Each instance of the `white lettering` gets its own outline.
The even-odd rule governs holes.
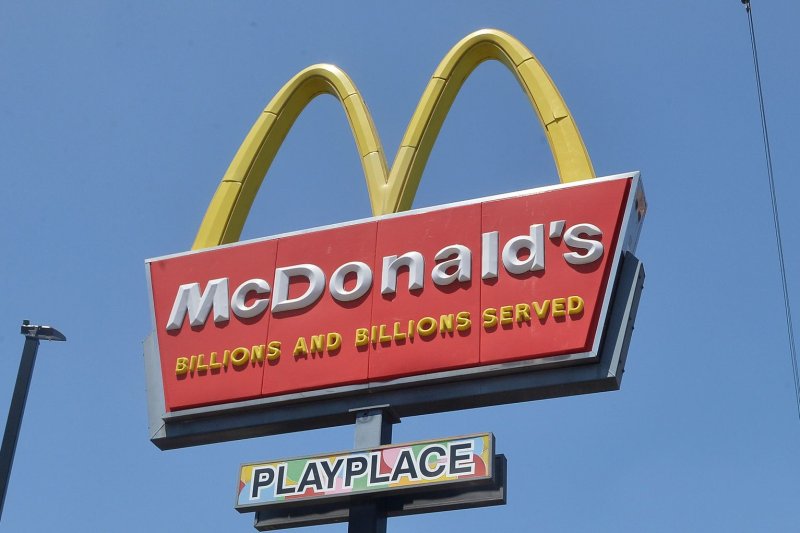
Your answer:
[[[424,273],[424,258],[420,252],[410,251],[398,257],[394,255],[384,257],[383,262],[381,286],[381,294],[391,294],[396,292],[397,276],[398,269],[404,266],[409,268],[409,279],[408,290],[423,289]]]
[[[446,260],[434,266],[431,275],[433,282],[437,285],[444,286],[449,285],[456,281],[463,282],[471,280],[471,259],[472,255],[470,249],[465,246],[459,244],[455,244],[441,249],[435,256],[436,261]],[[454,268],[456,269],[448,275],[447,270]],[[444,260],[454,255],[457,256],[451,259]]]
[[[199,283],[192,283],[181,285],[178,290],[166,328],[168,331],[180,329],[188,311],[190,326],[201,326],[205,323],[212,308],[214,312],[214,322],[223,322],[229,320],[228,291],[228,278],[210,280],[201,296]]]
[[[231,301],[231,307],[235,315],[240,318],[252,318],[258,316],[268,308],[269,302],[269,297],[256,298],[254,302],[250,305],[246,305],[247,296],[251,293],[255,293],[259,295],[266,295],[270,293],[270,287],[268,283],[261,279],[251,279],[241,284],[234,292]]]
[[[343,264],[333,273],[329,285],[329,289],[333,298],[342,302],[347,302],[356,300],[368,292],[372,284],[372,272],[369,266],[365,263],[356,261]],[[356,273],[356,284],[354,288],[348,291],[344,290],[344,284],[346,276],[351,273]]]
[[[168,331],[181,329],[188,314],[189,324],[194,327],[203,326],[213,310],[214,323],[229,321],[231,309],[236,317],[243,319],[258,317],[269,309],[274,313],[305,309],[319,300],[326,287],[326,275],[319,266],[308,263],[275,268],[273,288],[265,279],[255,278],[242,282],[229,298],[229,278],[210,279],[202,292],[199,281],[179,286],[166,327]],[[549,221],[549,241],[545,241],[545,224],[529,225],[529,234],[512,237],[504,245],[498,258],[499,231],[484,232],[481,237],[481,278],[488,281],[499,277],[499,258],[508,273],[516,275],[545,270],[545,245],[555,248],[567,247],[571,250],[561,254],[569,265],[584,265],[600,260],[604,253],[604,246],[600,239],[604,234],[597,226],[589,223],[579,223],[565,229],[565,220]],[[327,286],[332,298],[339,302],[352,302],[368,294],[373,284],[373,272],[369,264],[359,261],[352,261],[343,264],[334,271]],[[471,282],[472,270],[472,250],[463,244],[451,244],[439,250],[434,257],[435,263],[430,272],[433,283],[438,286],[447,286],[457,282]],[[408,290],[423,290],[425,271],[425,259],[419,251],[410,251],[399,256],[393,255],[382,257],[381,295],[396,294],[399,269],[408,268]],[[289,297],[290,287],[301,282],[300,278],[304,278],[308,285],[303,294],[293,298]],[[346,278],[355,274],[355,283],[350,289],[345,288]],[[562,234],[563,243],[557,242]]]
[[[482,278],[484,280],[497,278],[498,274],[498,231],[493,231],[482,234]]]
[[[522,274],[527,272],[544,270],[545,266],[544,231],[543,224],[530,225],[530,235],[520,235],[509,240],[503,248],[502,259],[504,266],[509,273],[516,274]],[[526,259],[520,259],[519,254],[522,250],[526,250],[530,253]]]
[[[277,268],[275,274],[272,308],[273,313],[300,309],[312,304],[321,296],[325,286],[325,274],[318,266],[311,264],[302,264],[293,266]],[[290,282],[292,277],[305,277],[309,282],[309,286],[304,294],[292,299],[288,298]]]
[[[593,262],[601,258],[603,254],[604,248],[602,243],[596,240],[581,238],[581,235],[592,237],[602,236],[602,231],[595,225],[586,223],[573,225],[566,232],[564,236],[564,243],[572,249],[586,250],[586,253],[582,255],[576,252],[563,253],[563,255],[566,261],[573,265],[581,265]]]

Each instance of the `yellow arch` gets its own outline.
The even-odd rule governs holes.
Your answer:
[[[530,100],[544,128],[562,183],[595,177],[590,158],[573,119],[557,89],[540,63],[522,43],[512,36],[499,30],[485,29],[469,34],[451,49],[438,66],[424,92],[408,126],[390,171],[372,118],[359,92],[347,74],[336,66],[323,64],[308,67],[290,80],[267,105],[241,145],[224,176],[207,210],[193,245],[194,250],[237,241],[261,183],[289,130],[308,103],[320,94],[332,94],[343,106],[361,157],[373,214],[380,215],[410,209],[430,153],[451,105],[467,77],[483,61],[491,59],[501,62],[513,73]]]

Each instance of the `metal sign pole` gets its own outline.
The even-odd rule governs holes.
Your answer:
[[[16,446],[18,439],[36,357],[41,339],[62,341],[67,340],[62,334],[53,328],[46,326],[33,326],[26,320],[22,324],[21,333],[26,336],[7,421],[0,451],[0,519],[2,516],[3,508],[9,482]]]
[[[355,428],[355,449],[361,449],[390,444],[392,437],[392,425],[400,420],[392,412],[389,405],[380,405],[349,410],[356,415]],[[348,523],[348,533],[387,533],[387,519],[385,505],[382,498],[368,503],[356,504],[350,507]]]

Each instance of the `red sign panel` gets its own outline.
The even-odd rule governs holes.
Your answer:
[[[596,357],[610,279],[621,251],[619,240],[626,213],[631,213],[631,176],[542,189],[351,223],[346,225],[247,242],[148,261],[166,411],[364,383],[385,383],[410,376],[443,377],[442,372],[573,361]]]

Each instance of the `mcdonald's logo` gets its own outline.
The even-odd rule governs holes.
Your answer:
[[[162,427],[177,419],[185,442],[196,443],[207,437],[187,437],[187,420],[240,408],[252,412],[256,405],[289,408],[312,397],[353,404],[385,401],[411,413],[461,408],[458,400],[468,393],[472,406],[531,399],[535,386],[508,381],[509,395],[494,380],[484,396],[476,395],[482,381],[501,375],[543,375],[555,368],[607,364],[594,374],[576,378],[570,394],[618,387],[619,350],[628,349],[620,330],[631,326],[632,301],[638,301],[638,271],[625,279],[624,257],[635,250],[644,212],[644,196],[638,172],[597,179],[575,123],[551,79],[530,51],[514,37],[498,30],[482,30],[466,36],[449,51],[432,76],[411,119],[390,170],[366,104],[348,75],[333,65],[314,65],[298,73],[271,100],[244,140],[211,201],[191,251],[146,261],[156,335],[146,361],[160,379],[160,396],[148,400],[164,413]],[[409,210],[427,160],[448,111],[465,80],[478,64],[493,58],[510,68],[542,122],[562,184],[388,216]],[[329,227],[237,243],[254,198],[287,133],[307,103],[324,92],[340,100],[360,154],[374,218]],[[480,384],[469,392],[447,392],[437,401],[422,406],[412,392],[416,386],[435,387],[468,379]],[[338,412],[318,416],[298,408],[302,429],[340,419]],[[559,390],[550,378],[542,378],[544,395]],[[614,298],[624,298],[624,311],[612,313]],[[251,436],[252,423],[245,420],[242,432]],[[232,428],[211,439],[238,435]],[[623,277],[632,287],[615,290]],[[275,427],[288,432],[289,421]]]
[[[425,166],[441,127],[456,96],[466,79],[479,64],[487,60],[497,60],[512,72],[535,110],[544,129],[562,183],[594,178],[595,174],[587,150],[566,104],[546,71],[528,48],[511,35],[495,29],[483,29],[466,36],[448,52],[433,74],[412,117],[390,170],[370,113],[355,84],[341,68],[327,64],[313,65],[301,71],[279,90],[253,125],[226,172],[208,208],[193,245],[194,250],[237,241],[261,183],[290,128],[308,103],[320,94],[331,94],[342,104],[360,155],[373,214],[377,216],[410,209]]]

